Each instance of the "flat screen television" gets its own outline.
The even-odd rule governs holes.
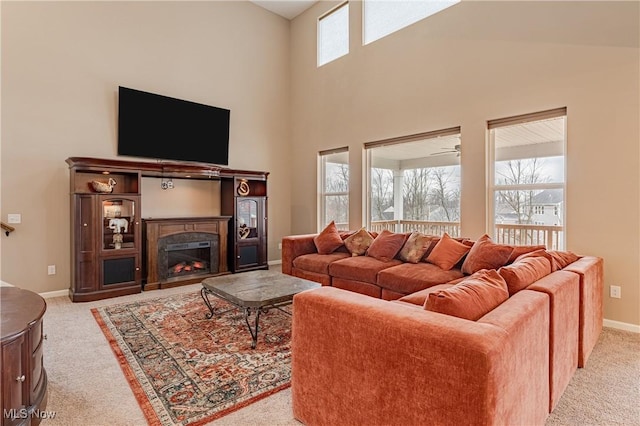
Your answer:
[[[190,161],[223,165],[228,165],[230,110],[119,86],[118,104],[118,155],[151,158],[165,160]]]

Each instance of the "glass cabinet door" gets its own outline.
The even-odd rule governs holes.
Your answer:
[[[238,238],[241,240],[258,237],[258,202],[254,199],[239,199],[237,202],[237,228]]]
[[[136,243],[135,239],[137,222],[135,201],[130,199],[118,198],[110,198],[102,201],[102,227],[103,231],[102,242],[102,250],[117,250],[129,248],[136,248]]]

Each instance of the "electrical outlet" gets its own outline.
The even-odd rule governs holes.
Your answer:
[[[48,275],[55,275],[56,273],[56,266],[54,265],[48,265]]]
[[[167,183],[167,187],[168,189],[172,189],[174,188],[174,184],[172,180],[169,180]]]
[[[619,286],[610,285],[610,297],[613,298],[621,298],[621,287]]]
[[[282,243],[278,243],[278,249],[281,250],[282,250]]]
[[[8,223],[11,224],[20,224],[21,222],[21,214],[8,214]]]

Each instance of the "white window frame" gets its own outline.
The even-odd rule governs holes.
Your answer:
[[[349,147],[343,147],[335,149],[320,151],[318,155],[318,197],[317,204],[318,208],[317,221],[317,232],[321,231],[330,221],[327,221],[325,216],[326,212],[326,199],[330,196],[347,196],[347,228],[349,221],[349,197],[350,175],[347,187],[347,191],[335,192],[328,192],[326,189],[326,180],[327,176],[326,171],[326,161],[328,156],[332,154],[345,153],[349,153]]]
[[[350,50],[350,33],[349,18],[350,10],[348,0],[338,5],[322,15],[317,20],[317,66],[318,68],[334,61],[348,54]],[[347,29],[346,52],[323,62],[322,53],[322,46],[323,38],[321,21],[329,17],[343,9],[346,8],[347,18]]]
[[[362,44],[367,45],[379,40],[442,11],[460,2],[460,0],[453,0],[449,1],[443,0],[439,1],[415,0],[362,0]],[[390,4],[395,3],[393,11],[388,10],[384,13],[377,16],[384,16],[387,20],[396,18],[391,25],[381,31],[375,31],[377,34],[369,34],[371,39],[368,38],[368,32],[369,25],[372,21],[368,20],[367,9],[368,5],[382,2]],[[424,10],[419,14],[409,14],[407,8],[403,8],[403,3],[409,4],[414,6],[420,4],[424,6]],[[388,16],[398,12],[395,16]]]
[[[563,189],[563,197],[562,222],[563,233],[562,246],[556,248],[563,251],[566,247],[567,235],[566,217],[567,183],[566,164],[567,166],[567,108],[565,107],[551,110],[487,121],[487,174],[487,227],[488,233],[494,236],[495,226],[495,205],[496,193],[500,191],[516,190],[520,191],[554,189]],[[495,138],[492,130],[496,128],[520,124],[561,117],[564,117],[565,123],[565,132],[563,140],[564,174],[563,182],[509,185],[496,184],[495,179],[496,170],[495,166],[496,162],[495,157]]]

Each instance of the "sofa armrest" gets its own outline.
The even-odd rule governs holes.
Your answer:
[[[574,262],[569,265],[562,270],[577,273],[580,277],[579,345],[579,352],[578,367],[585,367],[589,356],[597,342],[603,326],[604,263],[602,258],[591,256],[585,256]]]
[[[548,352],[549,312],[548,297],[540,293],[523,290],[493,311],[492,323],[475,322],[405,306],[330,287],[324,287],[294,296],[292,335],[292,396],[294,416],[307,424],[542,424],[547,416],[548,398]]]
[[[300,235],[286,236],[282,238],[282,272],[291,276],[293,264],[293,260],[297,257],[305,254],[318,253],[313,239],[318,234],[306,234]]]

